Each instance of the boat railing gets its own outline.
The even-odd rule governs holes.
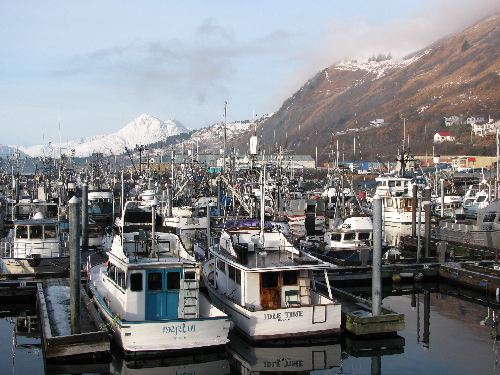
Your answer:
[[[1,256],[4,258],[22,258],[45,257],[55,258],[58,257],[67,256],[68,252],[67,247],[62,245],[58,242],[48,242],[44,241],[38,242],[23,242],[1,241]]]

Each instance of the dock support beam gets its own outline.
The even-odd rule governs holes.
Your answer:
[[[381,312],[381,304],[382,299],[381,290],[381,267],[382,245],[382,198],[377,194],[373,200],[373,250],[372,273],[372,316],[378,316]]]
[[[82,184],[82,203],[81,201],[82,216],[81,214],[82,220],[81,228],[82,236],[82,249],[87,251],[88,247],[88,185],[86,182]]]
[[[80,299],[81,265],[80,242],[80,200],[74,195],[69,202],[69,242],[70,264],[70,314],[71,334],[80,334]]]
[[[417,210],[417,193],[417,186],[415,183],[412,187],[412,237],[416,237],[416,228],[417,214],[416,216]]]
[[[430,295],[431,295],[429,291],[424,291],[424,321],[423,338],[422,340],[424,348],[429,348],[430,340]]]
[[[442,219],[444,216],[444,179],[440,179],[440,189],[441,199],[440,197],[441,203],[441,210],[440,215]]]
[[[431,190],[428,185],[424,190],[424,202],[423,202],[425,217],[424,227],[425,249],[425,258],[428,258],[430,255],[431,233],[430,234],[431,224]]]

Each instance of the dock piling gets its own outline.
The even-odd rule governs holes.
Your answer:
[[[425,218],[424,227],[425,249],[425,256],[427,259],[430,255],[431,235],[431,190],[428,185],[424,190],[424,202],[423,202]]]
[[[82,220],[81,228],[82,242],[82,248],[83,250],[87,250],[88,246],[88,185],[85,181],[82,185],[82,197],[81,208],[82,216],[81,214]]]
[[[69,242],[70,264],[70,304],[71,312],[70,316],[71,330],[72,334],[80,334],[80,290],[81,266],[80,243],[80,200],[74,195],[69,202]]]
[[[416,221],[417,215],[416,217],[417,203],[418,205],[417,198],[417,186],[415,183],[412,187],[412,237],[416,237]]]
[[[382,298],[381,293],[381,267],[382,245],[382,199],[377,193],[373,199],[373,250],[372,273],[372,315],[376,316],[380,315],[381,311]]]

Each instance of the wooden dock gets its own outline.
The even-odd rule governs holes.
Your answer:
[[[382,307],[382,313],[376,317],[371,314],[371,301],[347,292],[337,288],[332,288],[332,294],[340,300],[342,308],[342,320],[344,329],[357,336],[368,335],[374,335],[394,333],[401,331],[405,328],[405,319],[404,315]]]
[[[500,271],[491,267],[491,262],[479,262],[477,263],[450,263],[442,265],[439,270],[439,276],[449,282],[460,285],[465,287],[495,295],[500,288]]]
[[[74,334],[68,333],[69,321],[69,286],[68,279],[49,279],[37,284],[37,303],[39,314],[42,338],[42,346],[47,361],[56,361],[61,359],[106,357],[110,351],[110,339],[105,325],[83,288],[81,294],[81,334]],[[59,297],[64,295],[65,287],[67,291],[65,300]],[[55,296],[54,290],[58,290],[58,299]]]

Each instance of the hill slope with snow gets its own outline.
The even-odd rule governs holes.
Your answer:
[[[120,154],[125,152],[125,148],[133,148],[137,145],[147,145],[187,131],[185,127],[178,122],[171,120],[164,121],[150,115],[142,114],[117,132],[110,134],[99,135],[61,143],[53,143],[49,145],[39,145],[22,148],[20,149],[32,157],[47,155],[54,151],[58,152],[60,148],[64,152],[74,151],[76,157],[85,157],[90,155],[95,152],[99,152],[106,155],[115,154]]]

